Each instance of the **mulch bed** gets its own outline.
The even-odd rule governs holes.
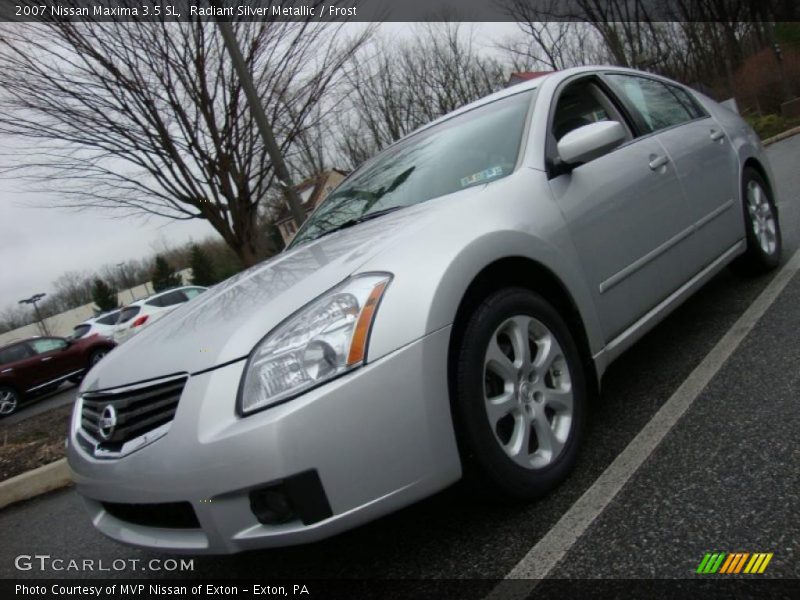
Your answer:
[[[65,441],[68,431],[72,408],[71,404],[26,419],[20,422],[8,425],[0,421],[0,481],[1,481],[63,458],[65,454]]]

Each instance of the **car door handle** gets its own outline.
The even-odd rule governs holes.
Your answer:
[[[654,171],[655,171],[668,164],[669,160],[668,156],[651,156],[651,159],[649,163],[649,168]]]
[[[8,368],[1,371],[0,372],[0,373],[4,374],[8,373],[13,372],[13,368]]]
[[[52,360],[53,357],[51,356],[49,357],[45,357],[41,359],[41,362],[43,362],[47,361]]]
[[[711,129],[710,132],[710,138],[714,141],[718,141],[723,139],[725,134],[721,131],[713,129]]]

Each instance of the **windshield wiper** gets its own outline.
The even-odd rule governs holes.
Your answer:
[[[382,216],[407,207],[405,206],[393,206],[382,209],[365,213],[358,217],[347,220],[334,227],[323,232],[313,239],[318,239],[329,234],[333,233]]]

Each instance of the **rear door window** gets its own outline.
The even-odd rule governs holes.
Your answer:
[[[17,344],[0,350],[0,364],[4,365],[26,359],[33,356],[33,351],[25,344]]]
[[[674,94],[689,112],[693,118],[700,118],[707,117],[708,114],[693,95],[685,89],[674,85],[667,85],[668,89]]]
[[[614,73],[608,73],[607,78],[617,90],[639,114],[646,133],[650,133],[687,122],[696,118],[692,113],[666,85],[658,81],[644,77]]]
[[[164,306],[163,303],[163,296],[157,296],[146,301],[145,304],[149,306],[160,307]]]
[[[39,339],[31,340],[29,343],[36,354],[42,354],[56,350],[60,350],[66,348],[67,344],[65,340],[60,338],[41,338]]]
[[[160,297],[161,304],[159,305],[164,307],[173,306],[187,301],[188,299],[186,295],[180,290],[176,290],[171,292],[167,293]]]

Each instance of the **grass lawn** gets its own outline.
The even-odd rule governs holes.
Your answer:
[[[800,118],[787,119],[781,115],[772,114],[757,116],[746,116],[745,120],[751,125],[762,140],[769,138],[800,125]]]

